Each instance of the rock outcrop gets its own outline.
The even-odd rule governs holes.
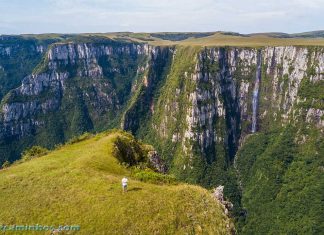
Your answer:
[[[213,195],[214,197],[223,207],[225,214],[228,215],[229,211],[233,209],[233,204],[230,202],[225,200],[223,190],[224,192],[224,186],[221,185],[219,186],[213,190]]]
[[[162,159],[159,154],[155,151],[150,151],[148,154],[148,158],[150,163],[153,167],[155,169],[160,173],[164,173],[163,174],[167,173],[167,167]]]

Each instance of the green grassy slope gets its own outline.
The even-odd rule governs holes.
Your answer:
[[[185,184],[169,185],[160,185],[141,182],[134,179],[128,169],[121,166],[113,156],[114,142],[118,136],[124,135],[121,131],[97,135],[92,138],[76,143],[63,146],[42,157],[9,167],[0,171],[0,220],[2,224],[11,225],[15,224],[32,225],[36,224],[45,225],[80,225],[81,229],[76,234],[193,234],[227,234],[226,224],[230,222],[222,211],[220,206],[204,188]],[[129,176],[129,193],[122,194],[120,181],[123,176]],[[25,231],[18,234],[26,234]]]

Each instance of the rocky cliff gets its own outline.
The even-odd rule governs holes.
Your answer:
[[[323,106],[323,100],[314,91],[307,92],[307,89],[316,89],[318,94],[323,84],[323,66],[324,50],[320,48],[286,47],[267,47],[262,49],[240,48],[217,48],[199,49],[177,48],[174,52],[172,65],[158,90],[153,103],[145,110],[150,114],[149,127],[143,128],[142,135],[151,140],[157,138],[156,144],[161,146],[161,151],[167,148],[166,155],[170,155],[171,161],[184,171],[193,170],[196,159],[201,159],[205,167],[219,160],[226,166],[232,162],[239,146],[246,135],[299,121],[314,124],[319,130],[323,131],[323,122],[322,118]]]
[[[0,100],[11,90],[20,86],[23,78],[32,72],[35,67],[39,62],[46,51],[48,46],[55,41],[54,39],[42,40],[38,40],[31,38],[15,36],[0,36]]]
[[[240,142],[247,134],[273,126],[290,122],[299,118],[306,122],[313,122],[318,128],[323,129],[321,100],[301,95],[306,83],[312,86],[322,85],[324,65],[324,53],[322,48],[290,47],[268,47],[259,49],[247,48],[192,48],[154,47],[143,44],[125,43],[108,40],[104,42],[86,43],[57,43],[50,46],[42,60],[36,67],[33,73],[23,78],[21,86],[9,92],[3,100],[1,107],[1,130],[0,138],[4,140],[11,139],[18,140],[27,136],[35,136],[39,130],[46,127],[50,114],[59,112],[65,117],[60,123],[71,131],[56,130],[65,136],[63,140],[83,131],[118,126],[143,136],[149,136],[152,128],[161,140],[175,151],[181,151],[185,155],[182,169],[191,168],[190,162],[196,155],[202,156],[209,165],[222,155],[226,164],[232,162]],[[79,123],[87,126],[79,130],[70,130],[74,125],[76,129]],[[2,52],[10,57],[10,49],[3,48]],[[35,47],[40,53],[44,47]]]
[[[0,139],[4,146],[15,142],[20,143],[25,141],[25,146],[36,143],[52,146],[83,132],[94,129],[98,130],[113,126],[117,126],[118,118],[115,114],[121,111],[130,96],[132,83],[136,80],[136,74],[138,70],[145,62],[151,53],[151,49],[148,45],[127,43],[121,43],[107,40],[99,43],[57,43],[50,46],[42,60],[35,68],[33,72],[22,80],[21,86],[10,91],[3,99],[1,105]],[[51,141],[45,139],[51,134]],[[12,152],[12,157],[15,158],[16,152]]]

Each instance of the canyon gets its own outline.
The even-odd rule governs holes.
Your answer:
[[[237,218],[244,234],[251,232],[248,215],[253,199],[244,193],[255,189],[250,179],[268,175],[266,166],[258,166],[258,157],[248,152],[249,147],[265,141],[258,155],[270,154],[272,150],[267,149],[291,138],[294,151],[300,148],[309,149],[312,157],[305,153],[314,165],[313,171],[318,175],[323,171],[323,155],[324,108],[323,99],[324,77],[324,46],[265,46],[261,47],[157,45],[96,37],[84,37],[71,41],[48,40],[44,41],[17,39],[20,43],[12,43],[13,38],[0,39],[0,81],[10,80],[12,76],[18,77],[13,85],[7,86],[1,83],[2,98],[0,108],[0,162],[17,160],[24,149],[37,145],[51,148],[85,132],[98,132],[113,128],[120,128],[130,132],[144,141],[153,145],[166,163],[170,172],[181,180],[202,185],[208,188],[225,184],[224,193],[234,204],[233,216]],[[288,159],[268,161],[281,165],[275,179],[276,187],[287,187],[282,177],[289,171],[295,160],[301,164],[295,155]],[[24,76],[16,71],[10,71],[11,67],[25,67]],[[27,55],[31,64],[25,65],[26,61],[19,60],[22,54]],[[320,231],[308,224],[308,231]],[[311,179],[319,191],[321,186]],[[287,231],[279,226],[277,232]],[[270,228],[263,228],[271,233]]]

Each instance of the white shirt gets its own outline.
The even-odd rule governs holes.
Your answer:
[[[127,186],[128,180],[125,176],[122,180],[122,186]]]

